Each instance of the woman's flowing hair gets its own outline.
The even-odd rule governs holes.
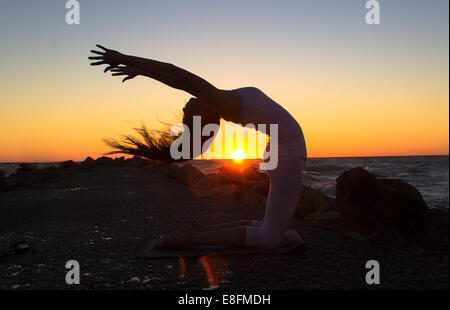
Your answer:
[[[190,159],[182,159],[174,160],[170,152],[171,144],[179,137],[183,134],[185,127],[189,128],[192,133],[193,121],[193,115],[201,116],[205,124],[212,123],[220,124],[220,117],[214,109],[206,109],[200,104],[201,100],[196,98],[191,98],[184,108],[189,107],[189,113],[182,116],[182,126],[178,125],[178,133],[174,137],[170,134],[172,129],[176,129],[172,125],[160,121],[165,127],[161,130],[148,130],[144,124],[139,128],[133,128],[137,135],[123,135],[118,139],[104,139],[104,142],[114,150],[105,154],[125,154],[137,156],[163,162],[168,164],[177,161],[185,161]],[[201,135],[201,141],[202,145],[210,137]],[[192,145],[192,136],[189,139]],[[191,156],[193,155],[191,151]]]
[[[107,155],[116,154],[123,154],[132,155],[159,161],[166,163],[170,163],[175,161],[170,154],[170,147],[173,141],[179,137],[175,136],[171,136],[169,127],[167,131],[153,130],[149,130],[144,124],[139,128],[133,128],[137,135],[121,135],[119,139],[104,139],[104,142],[114,150],[107,153]]]

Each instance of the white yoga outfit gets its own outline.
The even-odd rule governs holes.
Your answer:
[[[302,173],[307,157],[306,146],[302,130],[300,126],[290,113],[258,89],[253,87],[247,87],[234,90],[242,98],[242,108],[239,119],[243,125],[251,123],[257,128],[258,124],[266,124],[266,128],[270,128],[270,124],[278,124],[278,165],[274,170],[266,170],[270,178],[270,187],[263,221],[252,221],[252,226],[247,227],[246,234],[246,245],[257,247],[276,247],[282,240],[297,207],[301,192],[302,182]]]

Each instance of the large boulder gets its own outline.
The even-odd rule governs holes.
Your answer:
[[[255,181],[268,180],[268,177],[266,173],[262,173],[260,172],[255,168],[251,166],[250,166],[241,171],[241,175],[246,179],[251,181]]]
[[[221,167],[217,173],[220,176],[232,183],[240,185],[249,185],[253,183],[253,182],[249,180],[245,177],[244,176],[241,170],[234,169],[230,167],[224,166],[225,167]]]
[[[158,169],[158,172],[165,174],[172,178],[190,186],[195,186],[196,184],[204,175],[198,168],[194,167],[190,164],[186,164],[182,166],[179,166],[175,164],[171,164],[169,165],[165,165]]]
[[[196,188],[206,190],[212,189],[212,188],[229,184],[231,183],[230,181],[217,174],[208,174],[204,176],[196,183]]]
[[[351,228],[357,231],[371,235],[374,239],[384,243],[391,243],[396,245],[416,239],[422,236],[429,220],[429,209],[418,190],[408,183],[395,179],[378,179],[362,168],[355,168],[345,172],[337,178],[337,182],[336,191],[338,208],[345,220]]]
[[[241,190],[238,188],[235,192],[235,198],[244,204],[253,207],[265,207],[267,200],[266,196],[258,194],[254,192],[247,190]]]
[[[207,191],[207,195],[211,195],[215,197],[235,197],[235,194],[237,189],[237,185],[233,184],[228,184],[226,185],[225,185],[214,187],[210,189]]]
[[[429,219],[427,224],[425,227],[425,231],[420,241],[421,246],[427,249],[444,252],[449,252],[449,210],[444,208],[436,207],[431,207],[429,211]]]
[[[340,232],[345,232],[348,230],[344,220],[340,212],[336,211],[329,212],[319,212],[313,213],[307,216],[305,220],[314,226],[322,229],[331,231]]]
[[[303,185],[302,188],[298,206],[295,213],[296,218],[302,219],[311,214],[317,212],[326,212],[335,210],[336,206],[335,199],[325,196],[320,189],[316,189]]]
[[[260,195],[267,196],[268,194],[270,185],[268,177],[255,183],[250,187],[250,191],[251,191]]]
[[[180,173],[180,177],[181,178],[177,179],[184,183],[191,186],[195,186],[195,185],[204,175],[198,168],[193,166],[190,164],[185,164],[179,168]]]

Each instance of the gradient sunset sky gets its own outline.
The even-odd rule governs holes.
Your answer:
[[[130,128],[142,123],[152,128],[159,126],[159,120],[173,123],[190,95],[147,78],[140,77],[122,84],[120,79],[104,74],[100,67],[89,67],[89,51],[97,43],[124,53],[170,62],[202,76],[219,88],[232,89],[247,86],[258,87],[288,110],[303,127],[309,157],[449,154],[449,148],[449,29],[449,0],[381,0],[381,25],[365,24],[365,0],[219,1],[79,0],[81,7],[81,25],[65,24],[65,0],[1,0],[0,5],[0,88],[0,162],[82,160],[87,156],[98,157],[109,150],[102,139],[130,132]]]

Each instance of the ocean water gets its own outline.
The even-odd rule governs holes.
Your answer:
[[[424,198],[427,203],[432,206],[449,207],[449,156],[410,156],[406,157],[363,157],[341,158],[309,158],[306,166],[304,170],[304,183],[309,186],[321,189],[323,193],[335,198],[336,178],[346,170],[356,167],[362,167],[379,178],[393,178],[400,179],[411,184],[417,188]],[[227,160],[196,160],[189,162],[206,173],[215,173],[220,167],[231,164],[236,165],[233,161]],[[19,163],[0,163],[0,169],[5,175],[9,175],[15,172],[19,166]],[[258,167],[259,160],[246,160],[241,164]],[[59,163],[35,163],[35,165],[42,168],[55,165]]]
[[[422,195],[427,204],[431,206],[449,207],[449,156],[404,156],[400,157],[363,157],[341,158],[309,158],[304,171],[304,184],[312,187],[321,189],[323,193],[331,197],[335,197],[336,183],[336,178],[346,170],[356,167],[362,167],[374,175],[379,178],[393,178],[400,179],[416,187]],[[211,161],[192,161],[196,166],[203,171],[209,173],[217,171],[221,166],[229,164],[229,161],[219,160]],[[247,164],[257,167],[259,162],[258,160],[251,160]]]

